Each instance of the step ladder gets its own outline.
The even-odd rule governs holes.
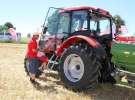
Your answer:
[[[54,66],[54,65],[58,65],[60,63],[57,62],[58,56],[54,56],[56,55],[54,53],[49,60],[47,64],[47,70],[52,70]],[[53,59],[54,59],[54,60],[53,61]]]

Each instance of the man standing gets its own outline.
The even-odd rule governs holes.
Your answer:
[[[37,46],[38,48],[37,43],[36,39],[37,41],[39,37],[39,33],[35,32],[32,34],[32,38],[29,40],[27,50],[26,56],[28,59],[28,63],[29,63],[27,67],[28,67],[27,70],[28,68],[31,83],[36,84],[37,82],[35,80],[35,76],[38,70],[38,64],[37,51],[38,53]]]

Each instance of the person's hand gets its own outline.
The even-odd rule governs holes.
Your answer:
[[[32,49],[33,52],[37,52],[37,49]]]
[[[42,48],[38,48],[37,51],[40,52],[44,52],[44,49]]]
[[[38,57],[40,57],[44,56],[44,52],[38,51],[37,54]]]

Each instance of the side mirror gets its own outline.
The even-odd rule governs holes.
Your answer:
[[[48,27],[44,27],[43,32],[43,34],[46,34],[47,28]]]

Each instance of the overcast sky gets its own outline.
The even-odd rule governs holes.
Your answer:
[[[12,23],[16,27],[17,31],[22,33],[25,34],[35,31],[43,24],[46,13],[49,7],[63,7],[80,6],[93,6],[97,7],[102,8],[109,11],[112,15],[116,15],[117,14],[119,15],[125,20],[129,34],[135,32],[135,0],[0,0],[0,25],[3,24],[8,21]]]

